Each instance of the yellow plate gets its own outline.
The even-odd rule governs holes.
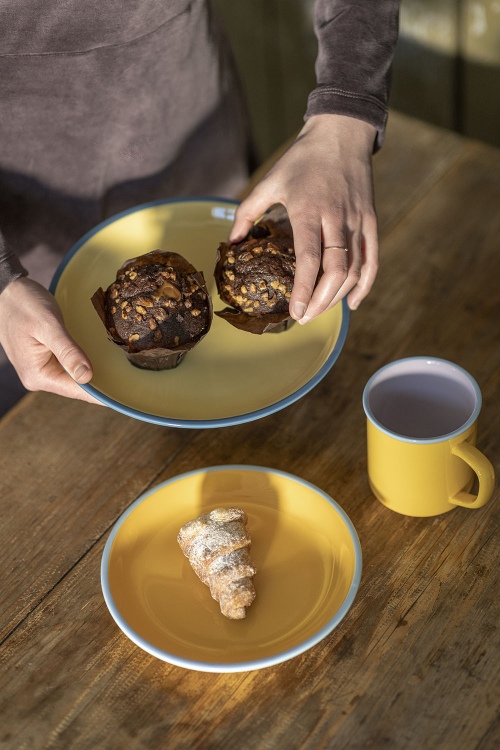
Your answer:
[[[82,387],[110,407],[136,418],[164,425],[182,427],[216,427],[244,422],[265,416],[294,402],[314,387],[329,371],[340,353],[347,334],[349,314],[345,301],[304,327],[297,324],[284,333],[258,335],[242,332],[216,316],[208,334],[175,370],[159,372],[140,370],[129,363],[122,351],[108,340],[105,330],[90,301],[93,294],[100,286],[104,289],[115,280],[117,270],[126,260],[158,248],[181,253],[199,270],[203,272],[216,310],[225,307],[218,297],[213,275],[218,244],[227,239],[237,203],[209,198],[179,201],[163,201],[143,205],[113,217],[90,232],[70,251],[55,274],[51,288],[62,309],[67,328],[88,355],[94,367],[94,376],[90,384]]]
[[[235,465],[208,468],[180,475],[156,487],[137,500],[118,520],[106,543],[101,566],[101,582],[106,603],[118,626],[135,643],[149,653],[169,663],[196,670],[211,672],[236,672],[259,669],[283,662],[309,649],[334,629],[347,613],[358,591],[362,565],[361,547],[353,525],[339,505],[320,489],[290,474],[262,467]],[[208,587],[199,580],[178,545],[176,538],[181,525],[214,507],[239,506],[246,511],[251,539],[251,557],[258,570],[254,580],[257,595],[244,620],[232,621],[222,616],[218,603],[212,599]]]

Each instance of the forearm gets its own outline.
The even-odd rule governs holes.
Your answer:
[[[339,114],[357,118],[372,124],[377,130],[374,151],[382,146],[387,118],[391,67],[398,37],[400,0],[316,0],[314,26],[318,42],[318,55],[316,63],[317,87],[310,93],[305,119],[318,114]]]

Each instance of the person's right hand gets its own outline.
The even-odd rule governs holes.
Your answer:
[[[25,388],[31,391],[47,391],[63,396],[98,404],[99,402],[77,384],[88,384],[93,374],[91,362],[65,329],[61,311],[54,297],[43,286],[28,278],[20,277],[9,284],[0,295],[0,342]]]

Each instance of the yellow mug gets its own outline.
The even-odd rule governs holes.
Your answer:
[[[405,515],[420,517],[435,516],[452,510],[457,506],[468,508],[480,508],[491,498],[494,488],[494,470],[492,464],[476,447],[477,421],[482,401],[480,389],[474,378],[460,366],[446,360],[427,357],[410,357],[390,363],[376,372],[366,384],[363,395],[363,406],[367,419],[367,450],[369,483],[374,494],[387,508]],[[470,494],[476,475],[478,480],[478,494]]]

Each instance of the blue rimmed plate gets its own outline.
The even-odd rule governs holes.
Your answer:
[[[205,672],[243,672],[276,665],[297,656],[317,644],[337,627],[349,611],[358,591],[362,568],[362,553],[356,530],[344,510],[321,489],[291,474],[263,467],[243,465],[207,467],[177,476],[157,486],[136,500],[117,521],[106,543],[101,563],[101,580],[104,597],[110,613],[122,631],[139,647],[161,660],[182,667]],[[244,620],[230,621],[222,615],[218,603],[212,599],[208,588],[198,578],[177,544],[177,532],[186,522],[217,507],[240,506],[247,514],[251,545],[251,557],[257,569],[254,582],[257,595]]]
[[[62,309],[66,326],[73,337],[89,356],[94,368],[93,381],[82,387],[99,400],[116,410],[138,419],[168,426],[191,428],[216,427],[237,424],[267,416],[295,402],[311,390],[328,372],[338,358],[346,337],[349,323],[349,311],[345,301],[304,326],[295,325],[283,333],[258,335],[242,332],[216,316],[209,334],[190,352],[176,369],[159,372],[141,370],[131,365],[122,351],[108,340],[105,330],[91,303],[91,297],[100,286],[104,289],[115,280],[117,270],[126,260],[158,248],[180,253],[203,273],[216,310],[224,307],[218,296],[213,275],[218,244],[227,239],[237,203],[218,199],[162,200],[142,205],[117,215],[102,223],[82,238],[64,258],[53,279],[51,289]]]

